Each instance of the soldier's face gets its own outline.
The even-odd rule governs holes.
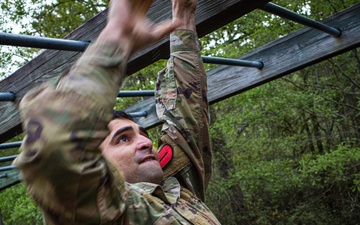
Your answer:
[[[113,161],[123,173],[126,181],[130,183],[145,182],[157,183],[158,184],[162,182],[163,175],[163,171],[159,163],[157,150],[153,147],[152,142],[148,137],[146,130],[132,121],[125,119],[114,119],[108,125],[110,133],[100,146],[105,157]]]

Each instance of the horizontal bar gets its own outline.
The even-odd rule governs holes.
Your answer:
[[[337,37],[341,36],[341,30],[324,24],[307,18],[275,4],[271,3],[268,3],[263,6],[259,8],[265,11],[279,16],[296,22],[315,29],[325,32],[334,36]]]
[[[119,92],[118,97],[141,97],[150,96],[154,96],[154,91],[152,90],[144,90],[142,91],[123,91]]]
[[[0,167],[0,172],[8,171],[16,169],[17,168],[13,165],[9,165],[11,166]]]
[[[8,92],[4,93],[0,93],[0,101],[15,101],[16,97],[14,93]]]
[[[14,161],[13,160],[18,156],[16,155],[12,155],[14,156],[10,156],[2,157],[0,158],[0,162]]]
[[[90,42],[76,41],[72,40],[60,39],[41,37],[37,37],[26,35],[15,34],[11,34],[0,32],[0,45],[6,45],[26,47],[39,48],[46,49],[61,50],[83,52],[87,48]],[[238,60],[221,58],[210,57],[204,56],[203,59],[204,63],[209,63],[229,65],[238,66],[250,67],[254,67],[260,69],[264,66],[262,62],[254,62],[242,60]]]
[[[8,178],[8,174],[6,173],[2,174],[0,174],[0,179],[4,178]]]
[[[0,149],[6,149],[20,147],[22,142],[20,141],[16,142],[12,142],[0,144]]]
[[[152,90],[146,90],[142,91],[123,91],[119,92],[118,97],[139,97],[154,96],[154,91]],[[15,99],[16,98],[14,93],[9,92],[7,93],[0,93],[0,101],[14,101]]]
[[[248,67],[252,67],[256,68],[261,69],[265,66],[264,65],[262,62],[258,61],[250,61],[234,59],[221,58],[215,57],[202,56],[203,62],[205,63],[209,63],[226,65],[239,66]]]
[[[149,114],[145,111],[143,112],[139,112],[127,113],[132,117],[145,117]]]
[[[82,52],[87,48],[90,43],[88,42],[70,40],[62,39],[49,38],[43,37],[38,37],[26,35],[16,34],[11,34],[0,32],[0,45],[20,46],[23,47],[40,48],[45,49],[62,50]]]
[[[123,91],[119,92],[118,97],[141,97],[154,96],[154,91],[152,90],[146,90],[142,91]],[[8,92],[10,93],[0,93],[0,101],[14,101],[16,98],[14,93]]]

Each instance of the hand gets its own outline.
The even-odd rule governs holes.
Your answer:
[[[176,28],[179,29],[185,29],[192,30],[196,32],[195,15],[196,8],[197,4],[197,0],[172,0],[172,4],[173,21],[178,24],[180,25]]]
[[[179,24],[175,21],[168,21],[155,25],[146,20],[145,15],[153,1],[151,0],[111,0],[108,18],[108,23],[99,36],[97,41],[114,41],[123,43],[125,51],[130,55],[141,48],[149,44],[153,43],[170,34]]]

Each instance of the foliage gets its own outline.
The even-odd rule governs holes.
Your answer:
[[[213,208],[218,209],[224,223],[233,224],[282,224],[358,224],[360,218],[357,213],[360,207],[358,198],[359,192],[359,118],[359,79],[356,74],[360,73],[358,65],[357,48],[347,53],[275,81],[220,102],[212,106],[214,123],[211,128],[217,170],[214,177],[215,181],[210,186],[209,198]],[[227,202],[225,198],[234,194],[231,190],[240,188],[242,207],[229,218],[229,210],[220,207]]]
[[[211,130],[215,160],[213,181],[210,185],[208,193],[209,204],[223,224],[358,224],[360,219],[357,213],[360,206],[358,198],[359,192],[359,79],[357,75],[360,71],[358,49],[349,52],[316,65],[215,104],[212,108],[212,122]],[[260,11],[255,11],[202,39],[207,54],[218,56],[234,57],[249,51],[298,29],[299,25],[274,17],[270,17]],[[325,1],[307,2],[281,1],[281,5],[317,20],[322,19],[355,3],[355,1]],[[304,7],[310,10],[304,12]]]
[[[23,183],[10,188],[6,189],[2,191],[0,196],[1,208],[1,213],[3,216],[5,224],[13,225],[22,225],[31,224],[38,225],[43,224],[43,222],[40,210],[31,198],[27,197]]]

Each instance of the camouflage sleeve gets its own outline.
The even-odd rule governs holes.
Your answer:
[[[43,210],[45,218],[49,224],[96,224],[105,223],[119,219],[125,209],[126,190],[122,176],[108,163],[104,160],[98,147],[108,133],[107,125],[112,116],[112,109],[122,80],[127,59],[118,43],[98,43],[89,47],[70,72],[58,81],[45,84],[27,94],[22,101],[20,105],[21,114],[23,119],[23,128],[26,135],[24,139],[20,154],[14,162],[21,171],[29,193]]]
[[[200,54],[200,45],[196,33],[188,30],[178,30],[172,33],[170,40],[171,48],[171,55],[166,68],[159,73],[156,88],[156,107],[159,118],[163,119],[165,123],[162,129],[163,133],[159,143],[160,158],[162,149],[169,149],[169,145],[173,151],[173,159],[164,167],[165,177],[175,176],[181,180],[182,184],[198,196],[199,198],[204,199],[204,193],[209,181],[211,173],[211,155],[210,142],[208,130],[208,109],[206,76]]]

